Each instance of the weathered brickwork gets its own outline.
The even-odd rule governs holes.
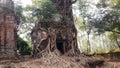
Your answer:
[[[10,55],[14,55],[15,51],[14,50],[16,49],[16,45],[15,47],[16,44],[15,35],[16,37],[15,33],[16,35],[15,29],[16,31],[15,25],[16,21],[15,20],[14,7],[13,8],[14,5],[12,0],[0,0],[0,52],[4,52],[9,54]],[[4,5],[9,4],[6,6]]]

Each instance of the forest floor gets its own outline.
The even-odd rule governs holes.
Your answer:
[[[104,60],[104,61],[100,59],[97,57],[89,57],[82,55],[78,57],[76,56],[77,57],[72,57],[68,56],[70,57],[64,55],[60,56],[57,55],[53,53],[52,54],[48,54],[40,58],[32,58],[29,56],[22,56],[18,58],[12,57],[10,58],[6,57],[2,58],[4,57],[0,57],[0,68],[120,68],[120,62],[116,61],[118,62],[114,61],[109,61],[108,59]]]

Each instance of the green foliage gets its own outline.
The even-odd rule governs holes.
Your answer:
[[[30,6],[26,7],[27,12],[28,11],[32,11],[32,13],[33,17],[37,17],[39,19],[46,20],[51,19],[56,12],[56,10],[51,1],[49,0],[43,0],[45,1],[40,0],[36,0],[34,1],[33,2],[33,6]]]
[[[110,3],[111,7],[120,7],[120,0],[110,0]]]
[[[119,37],[119,35],[115,33],[111,32],[111,34],[110,32],[108,36],[109,38],[110,39],[113,41],[116,37]]]
[[[87,25],[83,24],[83,19],[80,17],[76,17],[75,23],[76,22],[75,24],[77,25],[79,30],[84,31],[89,28]]]
[[[32,49],[28,44],[28,43],[18,36],[17,37],[17,50],[19,50],[19,53],[22,55],[30,55],[32,51]]]
[[[91,28],[90,39],[92,53],[89,54],[92,54],[93,52],[98,54],[99,52],[99,54],[103,52],[104,53],[114,52],[118,52],[120,51],[119,47],[120,49],[120,43],[119,45],[120,41],[120,0],[99,0],[97,4],[96,2],[95,4],[96,0],[91,1],[89,0],[77,0],[79,1],[79,5],[80,15],[82,18],[81,20],[80,18],[76,21],[78,22],[77,24],[81,33],[80,37],[81,45],[80,45],[83,52],[88,53],[87,50],[87,46],[88,48],[87,42],[81,41],[83,39],[88,36],[84,34],[84,32]],[[82,36],[84,35],[85,37]],[[92,37],[93,35],[93,39]],[[89,48],[90,50],[90,47]]]
[[[82,18],[83,16],[83,23],[94,30],[95,29],[97,29],[97,32],[100,33],[104,33],[105,31],[109,31],[119,33],[120,35],[120,25],[119,27],[120,23],[120,11],[119,13],[120,9],[119,11],[120,4],[120,0],[100,0],[99,3],[95,4],[91,3],[93,2],[87,2],[90,0],[79,0],[80,4],[79,5],[80,9],[81,13],[80,11]],[[94,6],[95,7],[97,7],[93,9],[92,7]],[[116,28],[117,30],[117,31],[115,30]],[[114,5],[109,5],[112,4]],[[93,10],[92,12],[90,11]],[[91,4],[92,6],[90,6]]]

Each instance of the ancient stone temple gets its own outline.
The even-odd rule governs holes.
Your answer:
[[[0,52],[8,54],[11,56],[14,55],[15,51],[15,46],[16,44],[15,39],[16,31],[15,33],[16,28],[15,30],[16,27],[15,22],[16,24],[15,18],[14,9],[14,5],[12,0],[0,0]]]

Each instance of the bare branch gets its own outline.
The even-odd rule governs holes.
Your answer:
[[[76,3],[76,1],[78,0],[75,0],[70,3],[72,4]]]
[[[67,7],[71,6],[72,4],[76,3],[77,0],[72,1],[74,0],[71,1],[71,2]]]

